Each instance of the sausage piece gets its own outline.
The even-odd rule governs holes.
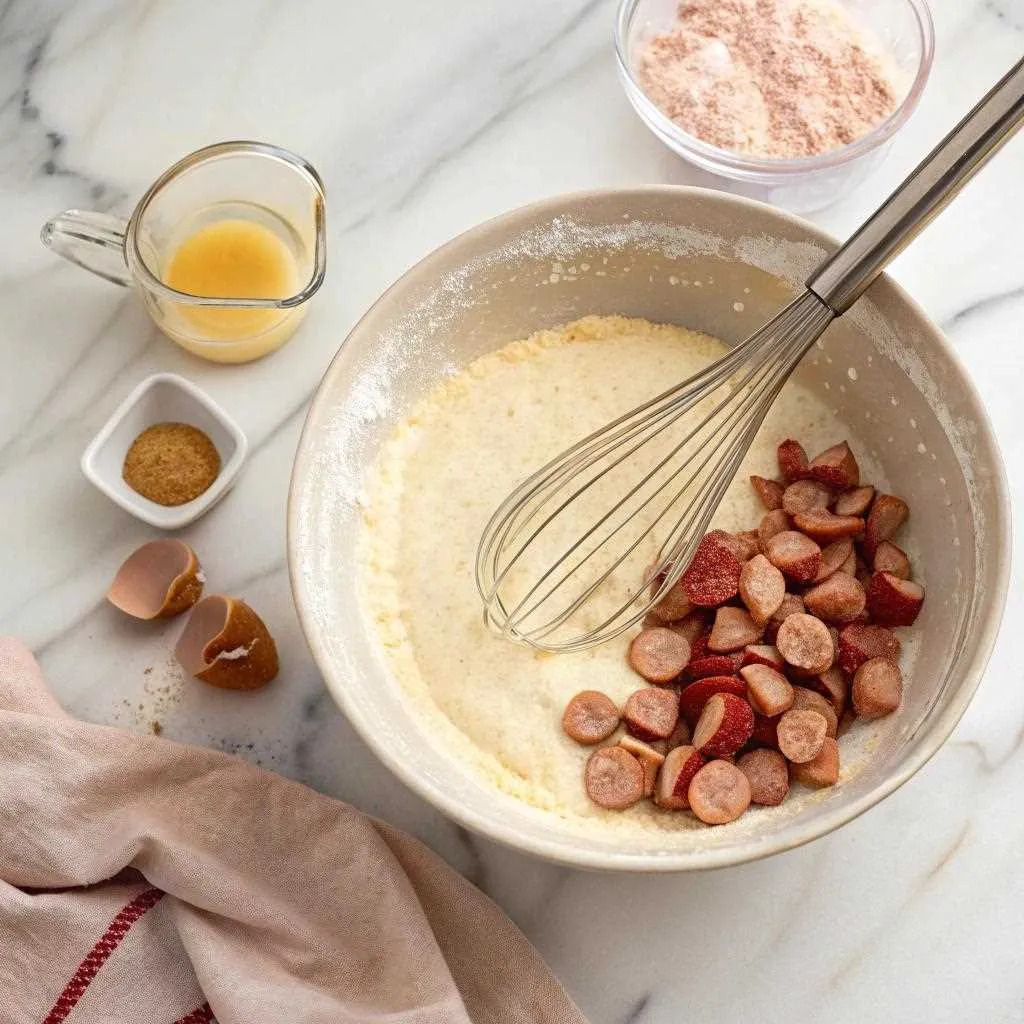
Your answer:
[[[751,788],[746,776],[736,765],[724,760],[714,760],[700,768],[689,784],[688,800],[695,815],[706,824],[725,824],[737,819],[746,811],[751,801]]]
[[[782,803],[788,793],[789,787],[789,773],[786,759],[779,751],[768,748],[759,748],[742,755],[735,764],[746,777],[750,786],[752,803],[765,806],[776,806]]]
[[[562,727],[567,736],[580,744],[589,745],[601,742],[613,733],[620,723],[619,710],[611,699],[603,692],[592,690],[585,690],[575,695],[568,703],[562,717]]]
[[[832,492],[829,487],[822,483],[811,479],[802,479],[790,484],[785,490],[783,496],[782,508],[788,515],[792,516],[818,510],[823,511],[827,509],[832,500]]]
[[[749,611],[752,619],[758,625],[763,627],[780,606],[785,596],[785,580],[781,571],[777,568],[762,554],[758,554],[743,565],[739,582],[739,596]]]
[[[864,485],[844,491],[837,497],[834,507],[835,515],[844,516],[863,516],[868,510],[874,496],[874,487],[870,485]]]
[[[818,788],[833,785],[838,781],[840,767],[838,745],[835,739],[827,736],[821,749],[812,760],[802,763],[791,763],[790,772],[793,780],[808,786]]]
[[[805,613],[797,613],[787,617],[778,630],[775,646],[788,664],[816,675],[826,671],[834,662],[835,646],[829,629],[820,619]]]
[[[654,794],[657,777],[661,766],[665,760],[665,755],[651,745],[626,734],[619,741],[619,745],[637,758],[643,768],[644,776],[643,797],[649,797]]]
[[[827,736],[828,722],[824,716],[816,711],[794,709],[783,714],[779,721],[777,730],[779,750],[792,763],[804,763],[811,760],[819,753]]]
[[[772,536],[765,546],[765,554],[770,562],[779,569],[788,578],[799,583],[809,583],[815,578],[821,567],[821,549],[817,543],[802,533],[792,530],[786,530]]]
[[[844,624],[857,620],[866,607],[866,595],[863,587],[855,578],[844,573],[836,572],[827,579],[807,590],[803,596],[805,606],[808,612],[826,622]]]
[[[841,630],[838,643],[839,657],[839,665],[843,672],[853,676],[863,662],[875,657],[884,657],[898,664],[901,653],[901,643],[896,634],[886,627],[874,624],[854,623]]]
[[[812,710],[822,715],[828,723],[827,736],[836,739],[838,728],[838,716],[830,700],[817,691],[801,686],[794,686],[794,698],[792,710]]]
[[[588,759],[584,775],[585,789],[590,799],[599,806],[611,810],[622,810],[636,803],[643,797],[644,781],[644,770],[639,760],[621,746],[600,748],[592,753]]]
[[[811,460],[808,469],[809,477],[836,488],[853,488],[859,486],[860,474],[858,464],[847,442],[844,441],[827,449]]]
[[[706,763],[704,758],[691,745],[682,745],[671,750],[666,757],[657,778],[654,799],[655,805],[668,810],[681,810],[689,808],[688,794],[690,782],[694,776]]]
[[[627,728],[632,735],[644,741],[667,739],[676,727],[679,711],[679,697],[673,690],[650,687],[633,692],[627,700],[624,708],[623,715]]]
[[[852,697],[854,708],[861,717],[872,719],[882,717],[891,713],[899,708],[902,698],[902,676],[899,667],[893,662],[883,657],[876,657],[865,662],[858,668],[853,680]]]
[[[762,636],[764,629],[764,623],[758,624],[749,612],[744,609],[729,606],[725,606],[718,609],[708,641],[708,650],[717,654],[730,653],[742,650],[746,646],[756,643]]]
[[[792,706],[794,698],[792,685],[782,673],[771,667],[761,664],[752,664],[741,668],[740,674],[747,684],[749,700],[754,710],[763,716],[772,717],[782,714]]]
[[[745,745],[752,735],[754,724],[754,714],[750,705],[744,698],[728,693],[717,693],[708,698],[693,732],[692,745],[706,757],[726,757],[734,754]]]
[[[628,659],[632,669],[649,682],[658,683],[671,683],[683,670],[689,661],[691,649],[685,637],[668,628],[656,626],[643,629],[632,641],[629,648]]]

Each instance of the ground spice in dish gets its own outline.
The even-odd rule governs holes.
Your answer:
[[[898,101],[892,77],[877,54],[884,52],[833,0],[682,0],[678,8],[678,26],[654,38],[640,54],[637,68],[640,83],[649,99],[686,132],[709,144],[744,155],[784,159],[811,156],[844,146],[869,133],[895,110]]]
[[[210,487],[220,472],[220,456],[214,444],[204,432],[189,424],[169,422],[156,424],[146,429],[134,440],[125,457],[122,473],[123,479],[137,493],[163,506],[178,506],[195,499]]]

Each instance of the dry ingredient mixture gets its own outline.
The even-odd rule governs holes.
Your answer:
[[[865,33],[834,0],[681,0],[676,28],[655,37],[640,54],[638,65],[639,82],[650,100],[681,128],[705,142],[739,154],[780,159],[806,157],[837,149],[867,134],[893,112],[898,102],[892,77],[880,56],[883,48]]]
[[[163,506],[178,506],[197,498],[211,486],[220,472],[221,462],[217,448],[206,434],[196,427],[184,423],[168,422],[156,424],[146,429],[134,440],[125,457],[122,473],[124,481],[140,495]]]

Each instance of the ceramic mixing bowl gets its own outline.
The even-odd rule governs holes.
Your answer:
[[[474,358],[517,338],[586,314],[619,314],[681,324],[736,343],[786,303],[835,242],[806,223],[762,204],[700,189],[655,187],[557,197],[499,217],[454,239],[407,272],[370,310],[347,339],[326,374],[309,413],[295,463],[289,513],[289,556],[295,598],[308,642],[332,695],[377,756],[410,787],[460,824],[519,849],[575,866],[636,871],[695,869],[739,863],[798,846],[851,820],[905,783],[946,740],[975,692],[995,638],[1007,587],[1010,543],[1007,491],[998,450],[982,404],[946,340],[915,304],[890,279],[881,278],[849,314],[831,327],[797,372],[803,385],[828,396],[860,445],[870,450],[912,510],[912,532],[929,598],[915,628],[919,651],[900,712],[878,723],[873,751],[841,785],[788,800],[781,808],[746,815],[730,826],[690,830],[685,847],[670,848],[656,835],[618,830],[582,837],[578,831],[493,789],[434,740],[392,677],[359,602],[354,579],[360,491],[382,442],[419,396]]]

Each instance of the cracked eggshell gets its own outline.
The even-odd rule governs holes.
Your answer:
[[[257,689],[272,680],[280,670],[276,645],[263,621],[243,600],[223,595],[210,595],[196,605],[175,648],[175,656],[188,673],[209,684],[222,688],[241,690]]]
[[[192,548],[180,540],[162,539],[143,544],[120,567],[107,592],[107,600],[121,611],[137,619],[148,620],[173,617],[193,606],[200,599],[205,581],[198,558]]]

